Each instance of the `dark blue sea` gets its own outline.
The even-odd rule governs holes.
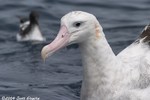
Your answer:
[[[134,41],[142,31],[145,26],[150,23],[150,0],[74,0],[13,0],[0,0],[0,100],[4,100],[3,97],[26,97],[35,97],[40,98],[40,100],[80,100],[80,91],[82,79],[82,69],[81,56],[77,46],[75,45],[63,49],[47,59],[45,63],[42,61],[40,53],[43,46],[51,42],[55,37],[59,30],[61,17],[70,11],[79,10],[85,11],[93,14],[97,17],[104,29],[107,39],[116,55],[119,52]],[[42,33],[47,38],[46,42],[39,44],[33,44],[28,42],[20,43],[16,41],[16,35],[19,31],[19,20],[16,16],[23,16],[27,17],[31,11],[36,10],[40,16],[39,22]]]

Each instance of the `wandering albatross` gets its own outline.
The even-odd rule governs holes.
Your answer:
[[[37,12],[33,11],[31,11],[31,13],[29,15],[29,20],[28,20],[25,18],[18,17],[20,18],[20,24],[19,29],[20,27],[19,31],[21,31],[16,35],[17,41],[34,41],[38,42],[36,41],[40,42],[41,40],[41,42],[46,40],[43,36],[40,29],[38,21],[39,14],[38,16]]]
[[[98,21],[95,16],[89,13],[80,11],[74,11],[65,15],[61,20],[61,27],[59,32],[57,36],[53,42],[43,47],[41,54],[44,60],[51,55],[56,51],[63,47],[71,44],[78,43],[81,51],[83,68],[83,79],[81,91],[81,96],[80,100],[150,100],[150,44],[150,25],[146,26],[142,33],[135,42],[134,42],[117,55],[115,55],[107,41],[103,32],[103,29]]]

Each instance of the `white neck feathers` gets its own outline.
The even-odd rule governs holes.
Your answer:
[[[117,59],[117,58],[110,47],[105,37],[104,33],[99,31],[99,33],[94,34],[86,41],[81,44],[80,43],[80,47],[82,55],[83,67],[84,74],[83,75],[83,80],[81,94],[81,100],[97,100],[96,98],[99,97],[99,99],[98,100],[106,100],[104,99],[106,94],[108,97],[108,92],[112,91],[108,87],[112,82],[115,71],[118,68],[112,68],[115,66],[119,66]],[[96,31],[98,31],[97,29]],[[100,98],[101,96],[101,99]],[[92,99],[89,99],[90,98]]]

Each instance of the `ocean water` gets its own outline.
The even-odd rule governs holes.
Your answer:
[[[0,99],[3,99],[5,97],[26,97],[36,97],[41,99],[39,100],[79,100],[80,96],[80,91],[82,79],[82,69],[81,56],[78,48],[74,45],[71,47],[62,49],[51,57],[47,58],[46,63],[44,63],[41,58],[40,53],[43,46],[51,42],[55,37],[59,29],[60,20],[62,16],[71,11],[78,10],[86,11],[95,15],[98,19],[103,27],[105,33],[108,41],[113,50],[116,54],[134,41],[142,31],[145,26],[150,23],[150,0],[78,0],[74,1],[64,0],[5,0],[1,0],[0,7]],[[33,10],[38,12],[40,16],[39,22],[42,33],[47,38],[46,42],[39,44],[33,44],[28,42],[24,43],[20,43],[16,41],[16,34],[19,30],[19,19],[15,16],[27,16]]]

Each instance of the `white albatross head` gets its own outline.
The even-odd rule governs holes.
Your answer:
[[[95,36],[95,38],[99,38],[101,34],[99,34],[102,30],[102,28],[97,20],[95,16],[89,13],[80,11],[74,11],[67,14],[61,18],[61,25],[60,30],[57,36],[52,43],[49,44],[44,47],[43,48],[41,53],[42,57],[44,60],[49,56],[53,54],[55,52],[61,48],[71,44],[77,43],[79,44],[84,42],[90,38],[90,37]]]

